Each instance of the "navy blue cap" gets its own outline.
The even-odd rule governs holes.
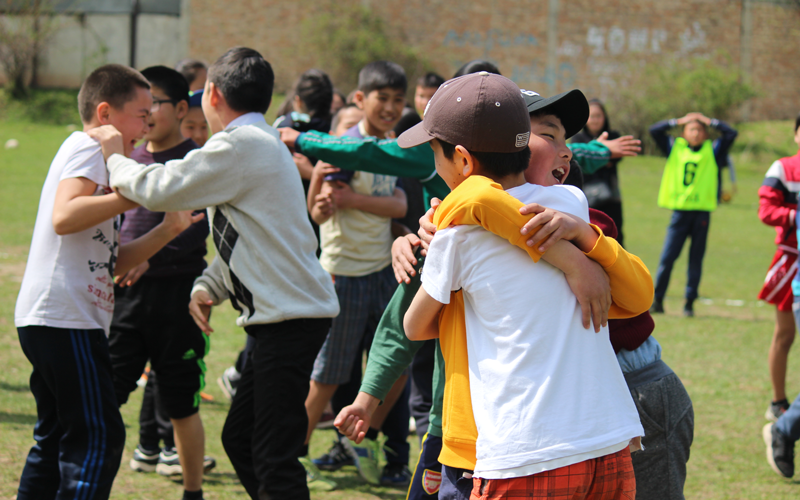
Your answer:
[[[190,92],[189,107],[201,107],[203,92],[205,90],[201,89],[199,90]]]

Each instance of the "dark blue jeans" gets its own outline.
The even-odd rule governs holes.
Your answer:
[[[673,213],[667,232],[657,272],[655,291],[655,299],[663,300],[668,287],[673,266],[680,254],[687,238],[691,239],[685,296],[687,301],[694,301],[698,295],[698,289],[702,272],[702,263],[705,251],[710,221],[710,212],[704,211],[675,211]]]
[[[789,408],[778,420],[775,425],[776,428],[780,433],[794,441],[800,440],[800,393],[794,401],[793,401]],[[796,324],[800,325],[800,297],[795,297],[793,305],[793,311]]]
[[[23,352],[33,366],[30,382],[31,391],[36,401],[37,419],[33,434],[36,443],[30,450],[21,476],[17,499],[22,500],[59,500],[74,499],[99,500],[108,499],[114,479],[119,468],[125,439],[125,429],[118,407],[112,380],[112,371],[106,335],[103,330],[74,330],[37,326],[18,327],[19,339]]]

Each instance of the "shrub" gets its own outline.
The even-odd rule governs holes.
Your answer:
[[[409,42],[404,33],[391,29],[384,20],[364,6],[345,6],[335,3],[324,3],[315,7],[318,13],[307,18],[301,26],[299,57],[311,67],[317,67],[327,72],[336,86],[342,90],[356,88],[358,73],[367,63],[379,60],[389,60],[401,65],[407,72],[410,91],[413,92],[414,77],[429,70],[429,65],[425,59]]]
[[[78,90],[50,90],[30,89],[28,99],[22,100],[11,99],[8,92],[0,92],[0,119],[60,125],[74,124],[80,127],[81,122],[77,104],[77,98]]]
[[[711,117],[735,122],[742,104],[758,95],[752,87],[741,81],[737,70],[702,58],[648,64],[637,67],[631,65],[625,74],[630,75],[621,84],[618,90],[607,102],[614,127],[625,133],[630,133],[642,139],[646,153],[654,154],[657,150],[648,133],[649,125],[663,119],[682,116],[689,112],[696,111]]]

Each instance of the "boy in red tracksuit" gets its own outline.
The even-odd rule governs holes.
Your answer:
[[[800,191],[800,152],[796,155],[775,161],[766,173],[765,179],[759,190],[759,217],[764,223],[775,227],[777,249],[758,298],[776,305],[776,324],[768,360],[773,389],[773,398],[765,416],[768,420],[776,421],[789,407],[785,392],[785,384],[788,354],[795,336],[795,325],[792,311],[793,297],[791,283],[797,271],[798,243],[795,228],[798,192]],[[795,122],[795,141],[800,148],[800,115]]]

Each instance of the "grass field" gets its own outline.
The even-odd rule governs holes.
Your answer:
[[[656,336],[663,346],[663,358],[678,373],[694,401],[696,426],[686,488],[687,498],[718,499],[786,499],[800,496],[800,483],[779,479],[766,465],[760,431],[764,423],[763,414],[771,394],[765,361],[773,327],[774,309],[755,300],[773,251],[774,230],[761,224],[756,215],[758,186],[773,159],[795,153],[789,122],[743,124],[734,155],[738,177],[738,192],[732,202],[721,207],[713,215],[696,318],[687,320],[680,315],[686,265],[685,254],[677,263],[666,302],[667,314],[656,318]],[[0,145],[11,137],[20,141],[19,149],[0,150],[0,366],[4,367],[0,379],[0,499],[13,498],[26,453],[32,443],[35,403],[28,389],[29,364],[21,352],[13,322],[13,310],[25,264],[41,186],[53,155],[69,132],[65,127],[0,122]],[[207,390],[216,400],[202,405],[202,413],[207,435],[207,453],[218,458],[218,467],[206,477],[205,491],[208,499],[246,498],[218,439],[228,406],[213,380],[233,361],[244,340],[244,333],[233,325],[234,313],[228,305],[215,312],[211,351],[207,359],[209,373]],[[620,165],[625,215],[625,232],[628,249],[641,257],[654,273],[670,213],[654,206],[664,158],[642,157],[626,160]],[[164,499],[180,497],[180,485],[159,476],[132,473],[127,465],[138,436],[137,416],[142,391],[136,391],[123,409],[129,440],[111,498],[127,499]],[[312,494],[317,499],[405,498],[405,491],[369,487],[349,469],[333,474],[343,488],[336,492]],[[800,359],[796,348],[790,360],[789,393],[793,396],[799,389]],[[312,442],[312,456],[324,452],[331,438],[331,431],[316,433]]]

